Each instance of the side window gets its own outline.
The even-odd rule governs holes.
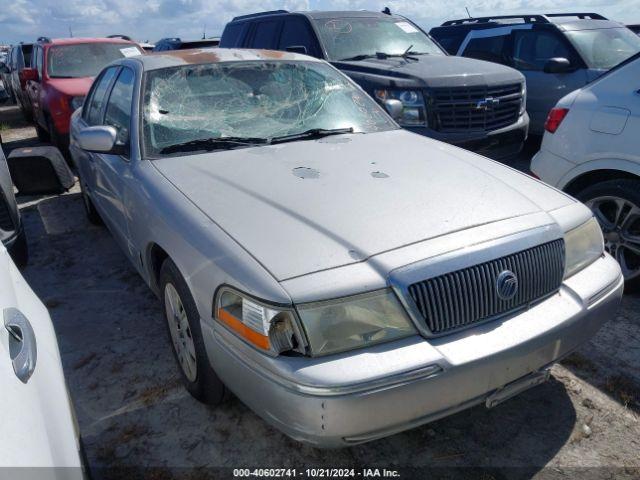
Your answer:
[[[317,46],[317,42],[309,26],[305,20],[301,18],[292,17],[285,20],[282,30],[278,47],[278,50],[287,50],[288,47],[305,47],[306,51],[306,54],[318,57],[320,53]]]
[[[501,35],[499,36],[495,36],[476,38],[471,39],[467,45],[463,53],[463,56],[502,64],[509,64],[506,52],[509,36],[505,35]]]
[[[515,30],[513,33],[514,37],[513,48],[513,66],[518,69],[523,70],[529,70],[542,71],[545,65],[549,59],[557,57],[563,57],[573,62],[573,56],[562,37],[553,32],[536,30],[523,31]]]
[[[130,68],[123,68],[120,73],[111,91],[107,105],[104,121],[104,125],[110,125],[116,128],[117,132],[117,142],[124,145],[128,143],[133,95],[135,74]]]
[[[266,21],[262,21],[257,23],[255,27],[253,36],[250,47],[252,48],[269,49],[274,48],[276,43],[279,23],[279,20],[270,20]]]
[[[101,114],[108,86],[109,86],[119,67],[110,67],[98,78],[94,84],[89,102],[85,102],[85,109],[83,112],[83,117],[89,125],[98,125],[102,123],[102,118]]]

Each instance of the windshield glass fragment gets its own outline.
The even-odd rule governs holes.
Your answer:
[[[207,150],[210,145],[238,148],[263,143],[258,140],[299,134],[313,130],[351,129],[359,133],[370,133],[398,128],[380,106],[329,65],[317,62],[262,62],[232,62],[215,64],[189,65],[150,71],[146,74],[143,123],[146,156],[158,156],[182,150],[176,146],[190,142],[189,147],[181,151]]]

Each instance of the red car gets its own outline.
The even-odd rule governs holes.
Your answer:
[[[33,48],[31,67],[22,70],[21,75],[26,84],[26,90],[31,102],[38,138],[43,141],[49,140],[63,152],[67,152],[70,117],[74,110],[81,106],[94,78],[104,66],[119,58],[143,54],[143,50],[134,42],[116,38],[79,38],[57,39],[40,38]]]

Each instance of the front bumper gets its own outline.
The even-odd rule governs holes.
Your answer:
[[[529,118],[526,112],[520,116],[517,122],[504,128],[488,132],[478,132],[472,131],[461,133],[445,133],[423,127],[417,128],[411,127],[407,129],[413,132],[469,150],[489,157],[495,159],[503,159],[518,154],[522,149],[528,135],[529,123]]]
[[[245,403],[265,420],[294,439],[320,447],[339,447],[370,441],[433,421],[482,402],[494,404],[544,379],[545,369],[589,340],[606,321],[613,318],[622,294],[623,281],[618,264],[607,254],[565,282],[558,293],[524,312],[457,333],[435,339],[415,337],[362,350],[320,358],[281,357],[271,358],[260,354],[223,328],[209,321],[202,321],[205,343],[211,364],[225,384]]]

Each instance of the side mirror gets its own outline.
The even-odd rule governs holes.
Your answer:
[[[100,153],[105,153],[117,155],[121,155],[125,153],[125,146],[117,143],[117,132],[115,128],[111,126],[94,126],[85,128],[78,133],[77,140],[78,144],[81,149],[89,152]]]
[[[307,55],[307,50],[305,46],[297,45],[293,46],[291,46],[285,47],[285,51],[294,53],[303,54]]]
[[[39,79],[37,70],[32,68],[25,68],[21,70],[19,74],[19,78],[21,82],[34,81],[38,81]]]
[[[556,57],[548,60],[544,66],[544,73],[565,73],[570,72],[575,70],[572,65],[570,61],[566,58],[562,57]]]
[[[396,99],[388,99],[384,101],[384,106],[387,111],[392,118],[397,121],[401,118],[403,111],[403,105],[401,101]]]

